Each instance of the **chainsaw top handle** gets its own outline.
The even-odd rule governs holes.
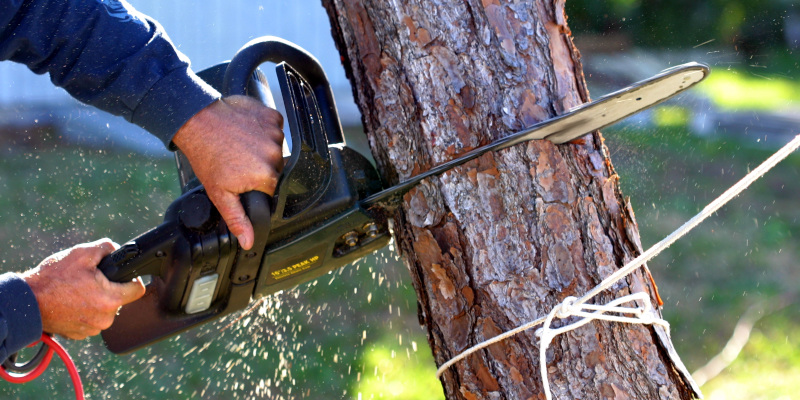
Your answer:
[[[311,54],[294,44],[281,38],[270,36],[264,36],[250,41],[239,50],[230,62],[225,72],[223,90],[224,95],[245,95],[248,81],[253,73],[260,64],[267,62],[288,64],[302,76],[310,84],[319,105],[319,110],[322,115],[321,120],[328,135],[328,144],[335,144],[344,142],[342,131],[332,91],[326,75],[319,61]],[[295,154],[294,148],[300,144],[293,140],[291,153]]]
[[[315,120],[323,125],[319,135],[327,137],[317,138],[316,142],[327,141],[325,145],[320,146],[327,152],[327,145],[333,142],[340,143],[344,141],[332,92],[326,76],[319,62],[311,54],[294,44],[278,37],[266,36],[251,40],[238,50],[226,68],[223,80],[222,93],[226,96],[247,95],[250,81],[257,68],[265,62],[279,63],[279,72],[286,63],[299,73],[311,87],[320,118]],[[235,273],[252,279],[258,275],[267,242],[270,225],[271,213],[277,206],[282,213],[284,204],[275,204],[267,193],[252,191],[241,195],[243,206],[254,227],[255,238],[249,258],[244,264],[237,267]],[[284,169],[284,174],[275,193],[293,170],[302,154],[308,153],[301,151],[303,143],[315,142],[314,137],[304,137],[310,135],[309,130],[299,128],[298,116],[292,114],[287,103],[287,118],[290,123],[291,139],[291,156]],[[282,89],[284,101],[289,102],[292,97],[287,87]]]
[[[277,186],[272,211],[280,219],[288,219],[310,206],[326,193],[332,173],[329,146],[344,146],[344,138],[330,84],[319,61],[306,51],[292,43],[276,37],[266,36],[251,41],[242,47],[228,64],[223,80],[223,92],[227,95],[241,95],[246,93],[247,82],[260,64],[267,62],[275,63],[285,110],[285,117],[290,133],[289,143],[291,152]]]

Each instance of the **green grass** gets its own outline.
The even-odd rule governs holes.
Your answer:
[[[685,108],[677,106],[661,106],[653,110],[653,114],[654,123],[660,127],[682,127],[687,125],[691,116],[689,111]]]
[[[663,313],[672,326],[672,336],[679,353],[691,370],[699,367],[721,350],[732,332],[734,325],[747,308],[759,302],[797,293],[800,276],[796,260],[800,259],[800,205],[800,156],[794,154],[695,230],[652,261],[649,265],[666,303]],[[740,140],[708,140],[695,137],[679,125],[667,125],[653,129],[622,128],[607,130],[605,134],[625,194],[631,197],[645,249],[673,231],[750,170],[767,158],[776,149]],[[703,389],[712,398],[794,398],[800,385],[795,378],[788,379],[800,369],[800,351],[796,318],[768,318],[762,321],[741,358]]]
[[[698,86],[698,90],[711,98],[716,105],[725,109],[740,110],[773,110],[785,108],[792,103],[800,102],[800,82],[785,75],[779,75],[761,71],[755,68],[745,70],[737,69],[715,69],[709,77],[702,84]]]
[[[436,372],[435,364],[428,350],[419,346],[427,347],[427,343],[420,343],[412,342],[411,350],[396,341],[387,338],[366,351],[363,357],[363,374],[357,377],[355,388],[356,398],[366,400],[374,399],[401,400],[422,400],[443,399],[444,395],[442,387],[438,380],[433,378]],[[409,360],[418,359],[423,362],[409,363]]]
[[[785,310],[777,314],[767,317],[759,323],[738,360],[717,378],[709,382],[704,388],[707,398],[713,400],[787,399],[796,397],[798,386],[797,377],[800,373],[800,353],[797,348],[800,338],[796,326],[799,315],[796,310]]]

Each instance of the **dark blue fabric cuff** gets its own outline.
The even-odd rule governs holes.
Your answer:
[[[153,85],[141,102],[136,108],[132,116],[132,121],[160,139],[171,150],[175,150],[172,139],[182,125],[201,110],[215,101],[221,98],[220,93],[187,69],[179,69],[171,72]]]
[[[42,322],[38,303],[29,285],[18,275],[14,273],[0,274],[0,339],[2,343],[0,351],[5,350],[6,355],[14,353],[39,339],[42,333]]]

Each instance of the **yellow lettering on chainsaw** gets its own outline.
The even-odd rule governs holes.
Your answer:
[[[297,273],[301,272],[310,268],[318,261],[320,260],[320,256],[314,256],[297,263],[296,263],[284,268],[271,272],[273,279],[278,280],[283,279]]]

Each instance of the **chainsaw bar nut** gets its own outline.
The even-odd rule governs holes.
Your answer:
[[[358,233],[355,231],[351,231],[342,236],[342,238],[347,246],[351,247],[355,247],[358,243]]]
[[[377,236],[379,232],[379,228],[377,224],[373,222],[371,222],[366,224],[363,228],[366,233],[367,237],[373,238]]]

